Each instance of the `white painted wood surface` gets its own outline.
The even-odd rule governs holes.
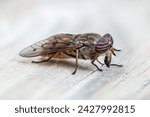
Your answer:
[[[124,0],[75,0],[12,0],[1,0],[0,3],[0,73],[0,99],[150,99],[150,51],[150,14],[150,7],[149,9],[150,2],[147,0],[134,0],[130,1]],[[103,72],[99,72],[90,63],[90,61],[79,61],[80,67],[75,75],[71,74],[75,66],[75,59],[65,60],[51,60],[49,63],[37,64],[30,63],[34,59],[26,59],[19,56],[18,53],[26,46],[60,32],[75,33],[95,32],[104,35],[107,31],[114,36],[114,46],[119,49],[122,49],[122,52],[117,53],[117,57],[113,57],[113,63],[123,64],[124,68],[119,68],[113,67],[109,68],[103,67]]]

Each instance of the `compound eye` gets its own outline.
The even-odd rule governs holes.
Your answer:
[[[108,33],[107,33],[103,36],[106,38],[110,38],[112,36]]]
[[[107,33],[103,36],[107,41],[108,39],[109,43],[111,46],[112,48],[113,43],[113,39],[111,35]]]

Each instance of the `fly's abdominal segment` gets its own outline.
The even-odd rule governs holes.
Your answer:
[[[103,36],[98,35],[100,34],[92,33],[86,33],[84,34],[57,34],[46,39],[38,42],[22,50],[19,54],[20,56],[25,57],[35,57],[37,56],[48,57],[47,59],[40,61],[31,61],[34,63],[38,63],[47,62],[52,58],[57,58],[61,59],[74,58],[76,59],[76,67],[73,73],[71,74],[75,74],[78,68],[78,59],[91,60],[91,62],[99,71],[103,71],[94,63],[96,61],[102,65],[100,66],[106,65],[107,67],[114,66],[122,67],[122,65],[112,64],[111,65],[112,55],[116,56],[115,51],[120,51],[122,50],[115,49],[113,46],[113,39],[111,35],[110,34],[106,34]],[[105,55],[104,59],[104,63],[101,63],[98,59],[99,56],[103,56],[101,55]]]

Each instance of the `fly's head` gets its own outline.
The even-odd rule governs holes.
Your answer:
[[[100,54],[104,53],[111,48],[112,48],[113,44],[113,39],[111,35],[109,34],[105,34],[104,36],[99,39],[95,47],[95,51]]]
[[[107,35],[106,33],[103,37],[106,41],[108,44],[110,49],[113,45],[113,39],[111,35],[107,33]]]
[[[101,54],[105,53],[104,63],[105,63],[107,67],[110,67],[111,59],[112,59],[112,55],[116,56],[115,51],[120,51],[122,50],[118,50],[114,48],[113,47],[113,39],[111,35],[107,33],[108,34],[106,34],[98,40],[98,42],[95,47],[95,49],[96,53]]]

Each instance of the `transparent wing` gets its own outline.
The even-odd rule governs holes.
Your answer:
[[[40,56],[44,55],[53,54],[57,52],[62,52],[67,50],[76,48],[76,46],[74,42],[74,35],[70,34],[57,34],[59,35],[55,35],[49,38],[38,42],[22,50],[19,54],[20,56],[25,57],[33,57]]]

